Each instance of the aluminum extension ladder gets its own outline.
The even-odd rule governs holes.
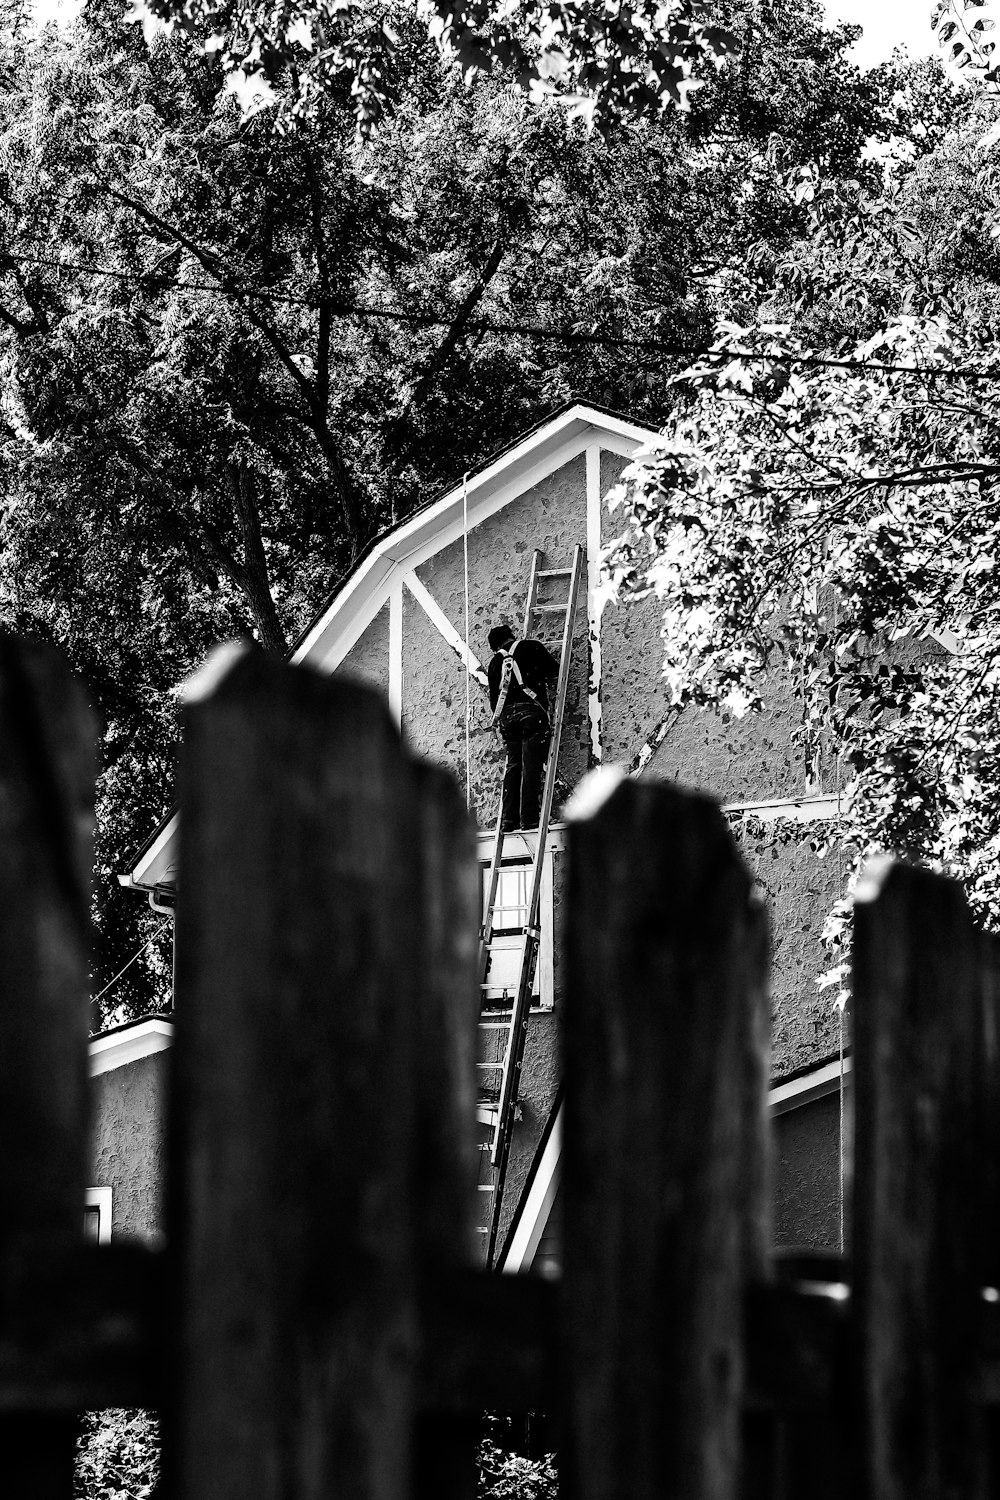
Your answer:
[[[529,832],[527,838],[536,840],[525,909],[517,982],[510,1014],[502,1019],[480,1021],[481,1033],[507,1030],[503,1061],[478,1063],[480,1073],[500,1073],[489,1144],[480,1148],[489,1154],[490,1182],[479,1185],[489,1209],[488,1223],[482,1223],[481,1232],[488,1233],[486,1266],[493,1267],[516,1108],[540,938],[539,910],[542,872],[556,784],[576,611],[584,562],[584,549],[578,545],[568,569],[542,569],[542,552],[534,551],[521,638],[536,636],[538,619],[547,614],[563,616],[562,640],[554,698],[550,711],[551,734],[537,832]],[[504,839],[500,799],[487,884],[480,944],[480,985],[485,1000],[491,988],[488,978],[494,939],[494,919]],[[541,601],[540,593],[560,580],[568,581],[565,599]]]

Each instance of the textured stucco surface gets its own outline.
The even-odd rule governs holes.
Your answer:
[[[766,898],[771,922],[772,960],[772,1076],[779,1078],[796,1068],[833,1053],[839,1045],[839,1014],[833,1002],[834,989],[819,990],[816,979],[830,964],[819,938],[825,917],[839,896],[842,875],[835,852],[820,860],[809,848],[809,826],[797,825],[788,837],[768,825],[752,821],[746,825],[737,823],[733,831]]]
[[[714,711],[690,709],[680,713],[670,710],[662,675],[663,647],[661,636],[662,605],[655,597],[608,604],[602,616],[602,703],[606,762],[629,765],[665,719],[669,720],[665,735],[647,766],[648,772],[710,793],[725,801],[754,801],[801,795],[808,788],[801,758],[791,745],[790,736],[799,716],[790,675],[777,667],[769,675],[764,694],[765,708],[760,714],[738,719]],[[602,496],[607,494],[627,462],[605,452],[601,465]],[[621,517],[602,507],[602,541],[605,545],[622,530]]]
[[[840,1108],[839,1093],[833,1093],[775,1118],[773,1122],[774,1168],[774,1221],[775,1243],[780,1248],[805,1248],[838,1251],[840,1236],[840,1194],[839,1171],[840,1149],[839,1120]]]
[[[568,567],[574,546],[586,541],[586,467],[582,456],[559,468],[553,475],[469,531],[470,647],[485,666],[490,656],[486,635],[493,624],[507,621],[520,635],[534,549],[543,551],[545,568]],[[464,670],[448,647],[434,648],[428,631],[440,643],[441,638],[418,606],[404,596],[403,716],[414,745],[435,760],[454,765],[456,734],[460,724],[461,775],[464,783]],[[575,627],[560,762],[561,775],[572,785],[585,773],[588,761],[587,681],[589,666],[584,585]],[[472,721],[473,790],[482,825],[488,825],[495,810],[500,761],[497,738],[488,731],[490,715],[485,691],[475,685]],[[460,538],[418,568],[419,578],[460,636],[464,634],[464,548]],[[559,656],[561,616],[544,616],[536,634]]]
[[[673,716],[664,738],[649,763],[650,772],[708,792],[726,802],[749,802],[801,796],[810,789],[800,754],[790,739],[800,717],[789,676],[778,668],[769,675],[763,692],[764,706],[761,712],[736,719],[730,713],[704,709],[687,709]]]
[[[402,725],[407,741],[415,751],[450,769],[465,792],[465,767],[466,673],[463,665],[415,599],[403,589]],[[491,826],[496,814],[503,763],[502,741],[490,727],[489,697],[474,678],[469,685],[471,715],[470,756],[473,811],[482,827]]]
[[[338,673],[358,678],[386,691],[388,687],[389,637],[388,607],[386,603],[378,612],[346,655],[338,668]]]
[[[96,1076],[91,1081],[91,1186],[112,1188],[112,1237],[133,1236],[149,1239],[162,1231],[162,1192],[164,1165],[164,1119],[165,1087],[168,1052],[163,1051]]]
[[[662,677],[661,608],[656,598],[608,602],[601,615],[601,687],[603,762],[628,766],[667,712],[665,691]],[[601,454],[601,546],[605,546],[622,531],[622,515],[608,510],[606,498],[627,465],[627,460],[607,451]]]

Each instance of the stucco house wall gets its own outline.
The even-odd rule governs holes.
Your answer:
[[[300,641],[292,659],[359,677],[384,692],[412,749],[450,769],[469,796],[481,829],[493,828],[503,766],[502,743],[492,730],[482,671],[488,660],[487,632],[499,620],[521,627],[534,549],[543,552],[545,568],[569,567],[575,544],[587,547],[587,573],[575,625],[559,770],[571,787],[599,760],[707,790],[729,808],[744,851],[771,904],[774,939],[773,1062],[778,1079],[832,1053],[840,1019],[814,981],[825,963],[817,937],[823,917],[839,892],[841,875],[835,860],[819,860],[809,846],[810,818],[830,816],[830,798],[821,810],[791,740],[796,713],[792,683],[777,669],[767,681],[764,712],[741,720],[702,711],[676,712],[667,705],[662,677],[661,609],[655,598],[599,604],[599,553],[621,526],[605,500],[632,456],[650,436],[625,420],[576,406],[547,423],[382,539]],[[552,1008],[532,1011],[505,1202],[506,1224],[530,1173],[557,1091],[562,987],[558,954],[564,879],[564,857],[557,850],[553,858],[552,899],[556,934]],[[163,830],[143,853],[127,881],[146,891],[173,872],[170,830]],[[551,614],[537,633],[557,650],[561,619]],[[494,1057],[497,1033],[483,1038],[481,1058]],[[115,1119],[114,1091],[110,1087],[104,1114]],[[472,656],[470,681],[464,661],[466,637]],[[134,1105],[147,1111],[137,1082]]]
[[[129,1236],[152,1242],[162,1231],[162,1197],[165,1165],[164,1131],[166,1051],[160,1051],[99,1074],[91,1079],[91,1112],[90,1179],[92,1188],[111,1188],[111,1238]]]

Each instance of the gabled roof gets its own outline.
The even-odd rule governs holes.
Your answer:
[[[628,457],[655,436],[654,432],[606,409],[574,402],[536,426],[492,459],[374,540],[292,648],[289,658],[332,673],[383,605],[400,573],[409,571],[470,530],[598,441],[601,447]],[[176,883],[176,813],[162,823],[134,857],[130,871],[118,877],[122,885],[148,892]]]
[[[574,403],[529,432],[486,464],[377,539],[296,644],[291,657],[333,670],[384,601],[392,575],[400,568],[413,568],[463,534],[466,525],[471,529],[585,449],[596,433],[604,446],[631,453],[637,443],[644,444],[655,436],[654,432],[594,406]]]

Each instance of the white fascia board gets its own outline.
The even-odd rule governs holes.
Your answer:
[[[159,885],[174,885],[176,881],[176,868],[177,856],[176,833],[178,820],[176,812],[164,825],[151,845],[144,853],[131,871],[118,877],[121,886],[148,891]]]
[[[405,578],[428,559],[461,538],[466,526],[463,488],[459,485],[440,501],[380,542],[371,556],[328,609],[295,654],[295,661],[308,661],[322,671],[334,671],[388,598],[394,573],[400,568]],[[498,488],[473,493],[474,481],[470,479],[467,511],[470,530],[583,452],[587,443],[582,435],[539,457],[532,466],[517,473]]]
[[[786,1082],[773,1086],[768,1092],[768,1107],[770,1115],[778,1115],[788,1112],[839,1090],[842,1078],[848,1079],[852,1070],[851,1056],[845,1056],[842,1063],[836,1059]]]
[[[656,435],[651,432],[645,432],[641,439],[637,440],[630,436],[621,436],[617,434],[608,435],[602,438],[601,447],[627,460],[631,460],[636,457],[641,450],[645,450],[649,447],[651,439]]]
[[[765,822],[782,818],[798,822],[808,822],[834,819],[840,816],[846,799],[846,792],[838,796],[814,795],[754,802],[729,803],[723,807],[723,812],[729,816],[744,815],[754,816]]]
[[[89,1044],[89,1076],[97,1076],[170,1048],[173,1038],[173,1023],[162,1019],[149,1019],[132,1026],[92,1039]]]
[[[578,404],[505,452],[487,468],[452,488],[445,496],[385,536],[305,638],[293,659],[310,660],[322,669],[333,670],[384,602],[375,598],[395,565],[411,571],[464,534],[466,502],[470,530],[514,499],[581,454],[595,437],[621,453],[623,443],[629,454],[655,437],[655,432]]]
[[[341,656],[345,654],[360,636],[389,596],[396,568],[396,561],[387,555],[388,539],[383,539],[367,560],[345,584],[325,613],[316,620],[293,654],[291,660],[296,663],[307,661],[319,667],[326,664],[329,648],[326,643],[331,621],[336,618],[338,643],[341,636],[349,642],[342,649]]]

